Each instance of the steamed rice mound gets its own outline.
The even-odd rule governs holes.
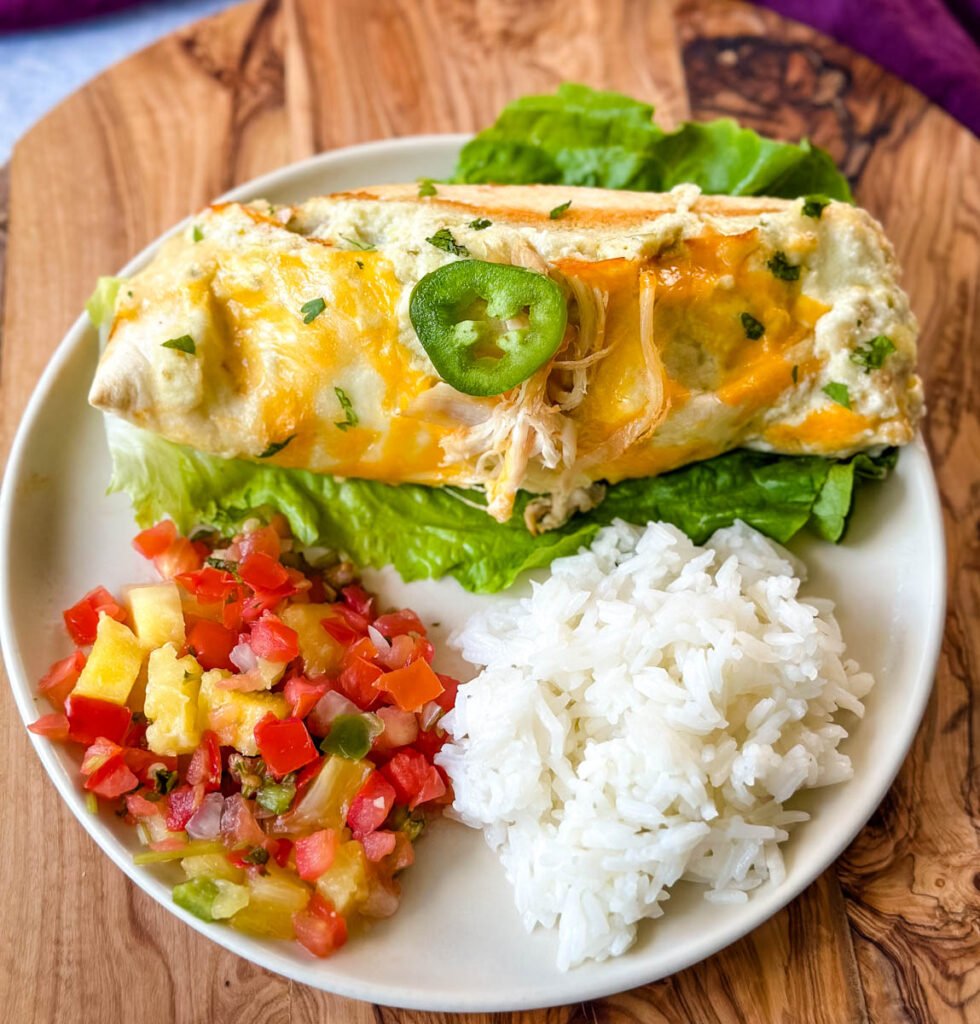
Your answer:
[[[742,523],[718,532],[701,548],[672,526],[656,523],[640,529],[618,521],[599,533],[591,549],[553,563],[551,575],[525,599],[498,602],[473,618],[455,639],[466,659],[484,670],[460,690],[455,710],[444,721],[453,738],[439,759],[453,779],[456,816],[480,829],[500,856],[526,929],[558,927],[558,964],[561,969],[623,953],[635,941],[637,921],[661,916],[669,887],[682,878],[706,884],[708,901],[741,902],[767,878],[778,884],[784,873],[779,845],[807,814],[783,808],[797,789],[834,784],[852,777],[850,761],[837,747],[848,733],[833,717],[841,709],[859,715],[874,679],[847,658],[831,601],[798,598],[802,569],[788,553]]]

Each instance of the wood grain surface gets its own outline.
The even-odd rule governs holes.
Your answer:
[[[947,1022],[980,1020],[980,763],[978,757],[980,654],[980,358],[976,326],[980,288],[980,144],[963,128],[878,67],[807,29],[747,5],[695,0],[272,0],[248,3],[166,39],[96,79],[41,121],[16,147],[7,178],[0,176],[0,212],[9,185],[9,224],[0,213],[0,311],[0,447],[6,451],[36,378],[100,273],[112,272],[161,231],[235,183],[320,150],[395,134],[478,129],[512,97],[572,79],[654,100],[662,122],[730,114],[775,137],[809,136],[830,150],[852,179],[860,201],[883,221],[905,268],[905,283],[922,326],[921,363],[931,410],[925,428],[939,478],[948,540],[949,619],[936,688],[911,755],[881,808],[839,862],[783,912],[720,955],[661,982],[598,1002],[493,1019],[552,1024],[615,1022]],[[0,946],[0,1016],[11,1024],[79,1022],[274,1024],[317,1021],[410,1024],[443,1020],[445,1015],[395,1011],[331,997],[255,968],[190,931],[126,881],[72,819],[34,757],[6,686],[0,687],[1,901],[8,932]]]

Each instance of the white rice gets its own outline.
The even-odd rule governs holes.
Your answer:
[[[444,721],[454,740],[438,758],[454,780],[454,813],[468,825],[482,829],[504,865],[525,928],[558,928],[560,969],[620,954],[633,945],[639,920],[661,916],[669,887],[682,878],[706,884],[710,902],[739,903],[768,878],[777,885],[785,875],[779,845],[806,815],[782,806],[799,789],[846,781],[853,774],[849,759],[836,748],[848,733],[833,717],[841,709],[860,715],[874,679],[846,657],[831,601],[797,598],[803,568],[785,551],[742,523],[716,533],[705,547],[696,547],[678,529],[659,523],[641,529],[619,522],[601,531],[591,549],[553,563],[551,575],[525,599],[495,603],[473,618],[454,640],[468,661],[485,669],[460,689],[456,708]]]

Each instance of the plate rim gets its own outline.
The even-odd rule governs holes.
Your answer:
[[[75,780],[68,777],[49,742],[27,733],[45,771],[73,815],[100,849],[134,884],[181,921],[231,953],[299,983],[345,997],[401,1008],[442,1012],[505,1012],[554,1006],[561,1002],[596,999],[664,978],[711,956],[744,936],[789,904],[837,859],[865,825],[892,786],[913,743],[933,689],[945,629],[947,586],[945,531],[937,482],[929,454],[920,432],[913,443],[923,459],[924,501],[932,527],[928,531],[934,554],[927,576],[937,600],[926,629],[915,693],[880,783],[860,801],[862,810],[819,861],[791,884],[785,882],[773,889],[770,899],[750,900],[735,923],[719,930],[694,958],[661,956],[660,968],[644,968],[642,959],[607,984],[600,977],[576,984],[574,970],[561,977],[569,991],[563,994],[546,987],[540,996],[510,1001],[505,994],[465,998],[447,993],[428,998],[425,991],[373,981],[368,983],[305,968],[301,963],[228,928],[214,928],[173,904],[164,883],[132,862],[131,856],[97,815],[88,814]],[[71,325],[49,359],[22,414],[7,457],[0,494],[0,643],[14,702],[26,726],[37,717],[31,680],[27,677],[11,612],[12,581],[9,553],[13,538],[14,505],[35,424],[57,379],[88,333],[88,319],[83,312]],[[331,150],[274,169],[223,193],[214,202],[247,200],[296,177],[361,157],[390,158],[425,146],[457,148],[472,136],[465,133],[435,133],[377,140]],[[126,276],[141,268],[167,239],[186,227],[193,219],[192,213],[149,243],[117,272]],[[328,962],[311,962],[310,969]]]

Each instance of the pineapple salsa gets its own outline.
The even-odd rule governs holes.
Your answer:
[[[222,921],[253,935],[294,938],[316,956],[326,957],[345,944],[352,919],[389,917],[399,906],[398,874],[414,861],[413,845],[429,816],[453,799],[448,781],[432,760],[446,738],[438,720],[454,703],[457,682],[431,669],[433,649],[423,624],[410,609],[380,614],[347,561],[315,567],[294,550],[283,519],[268,524],[250,523],[230,541],[211,536],[190,540],[168,520],[138,534],[133,545],[156,566],[163,582],[130,587],[121,603],[99,586],[63,614],[77,651],[51,667],[38,688],[55,709],[29,727],[38,735],[83,746],[81,772],[92,810],[102,798],[135,827],[146,849],[134,857],[141,864],[178,861],[186,878],[173,888],[174,902],[207,922]]]

